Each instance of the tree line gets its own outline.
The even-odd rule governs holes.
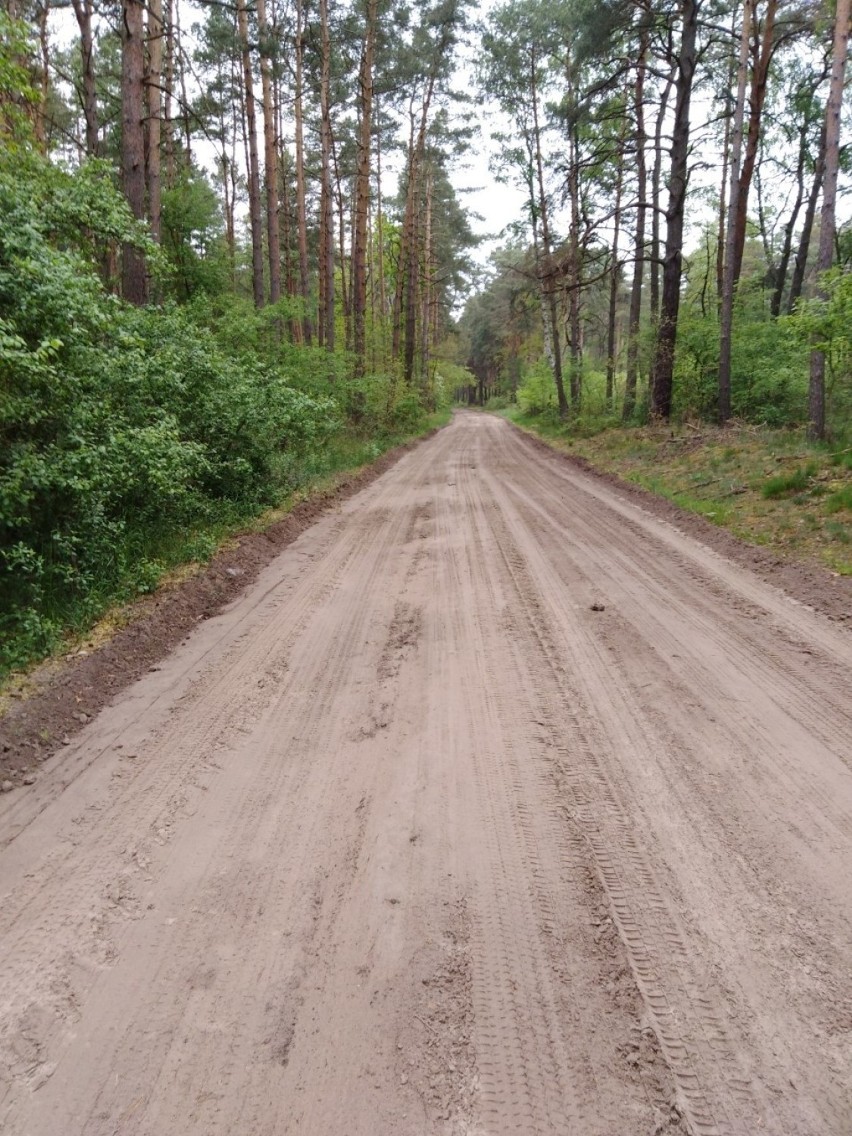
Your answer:
[[[731,369],[748,370],[745,331],[759,325],[764,346],[773,338],[777,357],[792,350],[789,329],[765,330],[786,316],[800,312],[799,333],[807,342],[807,417],[812,435],[823,437],[826,427],[826,355],[848,383],[848,338],[837,325],[849,292],[850,230],[836,227],[837,179],[851,157],[840,136],[850,12],[847,0],[780,3],[776,0],[686,0],[677,3],[511,0],[492,11],[483,23],[480,81],[483,94],[497,102],[509,127],[496,135],[495,165],[499,175],[524,189],[527,213],[514,241],[500,254],[486,290],[471,301],[466,319],[471,366],[493,382],[496,361],[510,380],[520,344],[530,337],[530,305],[541,313],[541,347],[551,370],[558,413],[564,417],[580,409],[585,355],[592,355],[604,374],[606,407],[614,410],[616,369],[621,373],[621,413],[628,422],[636,414],[640,378],[645,381],[644,412],[665,421],[677,406],[678,380],[687,392],[690,364],[702,370],[703,396],[696,409],[721,420],[757,412],[746,396],[749,379]],[[706,218],[697,250],[685,259],[689,213]]]
[[[451,183],[450,166],[467,133],[450,111],[458,96],[453,84],[457,50],[468,21],[464,0],[411,4],[374,0],[330,6],[327,0],[263,0],[188,4],[179,0],[70,0],[77,31],[73,47],[58,47],[55,32],[69,6],[62,0],[8,0],[8,12],[32,31],[25,55],[37,97],[28,107],[42,153],[75,163],[104,158],[116,167],[127,204],[171,263],[171,292],[183,301],[200,291],[250,291],[255,307],[280,306],[279,330],[290,342],[351,352],[354,375],[394,368],[406,383],[427,378],[433,346],[445,335],[456,294],[465,285],[474,238]],[[165,297],[151,257],[131,243],[104,252],[104,281],[130,303],[142,305]],[[389,193],[384,186],[389,161],[398,173]]]

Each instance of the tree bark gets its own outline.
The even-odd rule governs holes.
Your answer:
[[[147,81],[148,127],[147,175],[148,191],[148,214],[152,237],[159,243],[161,236],[161,141],[163,26],[162,0],[148,0],[148,77]]]
[[[99,149],[98,105],[94,61],[94,44],[92,24],[93,7],[92,0],[73,0],[73,6],[80,34],[80,45],[83,95],[82,99],[85,128],[85,144],[87,156],[97,156]]]
[[[538,100],[537,60],[534,48],[530,54],[530,90],[533,114],[533,140],[536,184],[538,196],[538,210],[544,258],[543,272],[539,269],[542,287],[547,300],[547,309],[549,317],[553,369],[557,396],[559,418],[567,418],[569,409],[564,384],[562,365],[562,356],[555,282],[552,260],[552,250],[548,208],[544,180]]]
[[[722,168],[720,181],[718,223],[716,246],[716,289],[717,305],[721,308],[722,297],[724,286],[724,277],[727,207],[727,202],[730,195],[729,163],[730,155],[732,115],[730,101],[730,90],[733,86],[735,71],[734,57],[732,53],[729,58],[727,81],[725,89],[725,121],[722,154]],[[735,39],[737,8],[735,4],[732,11],[731,40]]]
[[[766,11],[760,45],[753,62],[749,102],[749,122],[737,192],[733,253],[734,287],[738,284],[741,271],[747,224],[748,198],[758,152],[763,108],[765,100],[769,70],[774,48],[773,41],[778,0],[769,0]],[[756,4],[752,7],[752,17],[757,27],[757,11]]]
[[[180,11],[180,0],[172,0],[172,10],[174,22],[173,36],[174,56],[178,62],[178,75],[180,87],[184,136],[184,165],[186,169],[190,169],[192,162],[192,142],[188,95],[186,83],[186,69],[182,43]]]
[[[667,105],[676,76],[676,65],[673,65],[662,92],[655,125],[654,144],[654,162],[651,181],[652,205],[651,259],[649,288],[650,296],[650,313],[652,324],[658,325],[659,315],[660,246],[660,205],[662,170],[662,135]]]
[[[426,180],[425,200],[423,264],[421,294],[421,362],[424,390],[429,393],[430,338],[432,329],[432,282],[433,268],[432,259],[433,255],[432,238],[432,209],[433,181],[431,173]],[[430,403],[430,409],[434,409],[434,405]]]
[[[255,101],[253,86],[252,63],[250,54],[246,0],[237,0],[238,29],[243,65],[244,98],[248,156],[248,187],[252,258],[252,279],[254,303],[257,308],[263,308],[265,300],[263,261],[262,215]]]
[[[164,53],[162,125],[162,137],[165,162],[165,181],[168,188],[173,187],[175,180],[175,157],[173,115],[172,110],[174,78],[174,47],[173,0],[165,0],[163,11],[164,15],[165,48]]]
[[[356,375],[363,375],[365,367],[366,337],[366,268],[370,190],[370,166],[373,99],[373,54],[378,5],[376,0],[368,0],[365,31],[359,75],[360,99],[360,125],[358,143],[355,202],[355,220],[352,255],[352,284],[353,340]]]
[[[814,176],[810,191],[798,247],[787,305],[787,314],[791,314],[802,292],[806,271],[814,220],[825,171],[827,134],[824,123],[821,135],[814,171]]]
[[[662,298],[652,374],[651,409],[653,417],[668,420],[672,406],[674,355],[679,310],[682,269],[682,250],[685,202],[688,179],[688,157],[690,126],[690,102],[697,59],[696,50],[698,11],[698,0],[683,0],[681,5],[682,21],[681,41],[677,63],[676,98],[671,155],[669,202],[666,215],[667,225]]]
[[[400,256],[400,266],[404,274],[402,278],[403,288],[401,296],[397,287],[400,314],[404,314],[405,336],[403,355],[403,373],[406,383],[412,383],[416,342],[416,307],[417,277],[419,261],[417,241],[417,212],[420,200],[420,169],[425,153],[427,129],[432,100],[440,66],[451,42],[453,25],[457,14],[453,8],[446,16],[437,31],[437,36],[432,45],[432,52],[420,114],[419,126],[415,141],[413,106],[410,111],[411,125],[409,152],[408,180]],[[395,319],[394,336],[396,349],[398,341],[398,333]]]
[[[346,211],[347,198],[343,188],[343,177],[338,156],[338,147],[332,131],[331,141],[332,173],[334,196],[337,212],[337,242],[339,285],[339,292],[345,341],[345,350],[350,351],[352,346],[350,273],[347,273],[346,222]],[[354,227],[350,216],[350,234]],[[352,213],[350,193],[350,215]]]
[[[264,124],[264,183],[266,199],[267,251],[269,267],[269,297],[271,303],[276,304],[281,298],[281,264],[276,127],[272,85],[269,39],[270,35],[265,0],[256,0],[259,37],[259,52]]]
[[[607,409],[611,411],[614,405],[615,390],[616,336],[619,266],[618,262],[622,199],[624,175],[625,138],[623,133],[619,141],[618,166],[613,224],[614,231],[611,253],[609,305],[608,315],[607,342],[606,397]],[[627,120],[627,110],[625,102],[625,128]]]
[[[745,104],[750,36],[754,14],[753,0],[744,0],[743,9],[737,84],[737,93],[734,111],[730,160],[730,181],[728,213],[720,313],[720,352],[718,378],[718,410],[720,423],[724,424],[731,418],[731,344],[734,298],[736,287],[736,244],[738,229],[738,212]]]
[[[296,214],[299,269],[299,293],[303,303],[302,324],[302,338],[307,345],[311,346],[313,335],[312,321],[309,316],[310,283],[309,278],[307,231],[306,191],[303,122],[303,97],[304,15],[303,0],[296,0],[295,71],[294,106],[294,122],[296,161]]]
[[[644,92],[648,35],[647,31],[643,28],[638,56],[634,92],[634,109],[636,124],[637,207],[634,247],[634,262],[628,322],[628,338],[625,389],[622,416],[625,421],[631,418],[635,409],[638,376],[639,342],[643,284],[646,251],[645,242],[647,176],[645,153],[646,140],[644,110]]]
[[[836,200],[839,167],[840,127],[845,72],[847,57],[850,15],[850,0],[837,0],[833,48],[831,81],[826,109],[826,125],[825,166],[819,247],[816,270],[819,277],[831,268],[834,249]],[[809,407],[809,436],[815,439],[823,439],[825,435],[825,353],[815,345],[810,358]],[[824,284],[819,281],[819,296],[826,298]]]
[[[396,361],[400,356],[402,349],[402,328],[401,324],[407,279],[406,270],[408,259],[408,247],[413,238],[414,215],[413,178],[416,174],[415,138],[416,140],[414,98],[412,94],[408,107],[409,123],[408,159],[406,198],[397,264],[392,311],[392,329],[391,350],[392,358]]]
[[[140,220],[144,218],[145,210],[144,103],[144,7],[141,0],[122,0],[122,130],[121,165],[123,189],[134,217]],[[130,245],[124,244],[122,254],[122,291],[126,300],[141,306],[147,302],[147,280],[145,259],[142,253]]]
[[[803,120],[800,130],[799,149],[796,170],[797,191],[795,200],[788,220],[785,226],[783,244],[779,261],[774,271],[774,286],[770,304],[770,315],[776,319],[780,314],[792,250],[793,238],[797,221],[804,201],[805,189],[804,171],[807,154],[807,135],[809,123],[807,117]]]
[[[376,142],[376,222],[377,254],[378,264],[377,268],[379,300],[379,329],[381,338],[382,354],[382,365],[386,365],[387,357],[387,342],[386,338],[387,318],[387,294],[385,268],[385,254],[381,159],[381,134],[379,130]],[[378,100],[376,100],[376,113],[378,119]],[[376,331],[374,326],[374,337]]]
[[[580,409],[582,394],[582,333],[580,315],[582,276],[580,237],[580,164],[579,142],[576,128],[573,128],[569,144],[568,190],[570,201],[571,220],[569,238],[570,271],[568,297],[570,334],[570,371],[569,380],[571,404],[576,412]]]
[[[322,342],[328,351],[334,351],[335,342],[334,224],[332,185],[332,140],[330,110],[330,81],[331,53],[328,8],[328,0],[320,0],[321,42],[321,80],[320,91],[321,113],[321,200],[320,207],[321,221],[320,259],[321,291],[321,324]]]
[[[40,54],[41,58],[38,76],[40,92],[39,105],[35,115],[34,128],[35,139],[40,150],[46,156],[49,150],[48,127],[48,109],[50,88],[49,49],[48,24],[50,12],[50,0],[41,0],[36,9],[36,20],[38,27]]]

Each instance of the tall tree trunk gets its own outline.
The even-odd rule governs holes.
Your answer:
[[[533,142],[536,184],[538,198],[537,209],[541,230],[544,270],[539,271],[546,299],[549,318],[553,369],[557,396],[559,418],[567,418],[569,408],[565,391],[562,367],[562,357],[554,267],[552,263],[552,249],[547,198],[545,188],[541,147],[541,133],[539,117],[539,98],[536,54],[534,48],[530,53],[530,88],[533,116]]]
[[[553,342],[553,326],[551,322],[546,283],[544,278],[540,236],[539,235],[540,219],[535,174],[535,154],[533,137],[525,131],[525,140],[528,158],[527,177],[528,205],[531,223],[533,250],[533,259],[539,283],[539,310],[542,326],[542,339],[545,356],[551,371],[555,373]]]
[[[826,125],[825,166],[819,247],[816,270],[819,277],[831,268],[834,249],[836,198],[838,177],[840,139],[840,128],[845,70],[847,57],[850,15],[850,0],[837,0],[832,58],[832,72],[825,121]],[[809,434],[813,439],[825,438],[825,354],[818,346],[811,351],[809,395]],[[824,284],[819,280],[819,294],[826,299]]]
[[[382,358],[382,365],[386,365],[387,357],[387,343],[386,339],[387,319],[387,300],[385,266],[384,224],[383,211],[381,157],[381,134],[379,130],[376,141],[376,236],[377,240],[379,312],[379,329],[381,338]],[[376,116],[378,119],[378,99],[376,99]]]
[[[97,156],[99,149],[98,105],[94,61],[94,44],[92,24],[93,0],[73,0],[73,6],[80,34],[80,42],[83,96],[83,111],[85,126],[85,143],[87,156]]]
[[[654,144],[654,162],[651,181],[652,207],[651,259],[649,288],[650,296],[650,313],[652,324],[657,327],[659,320],[660,242],[660,205],[662,174],[662,158],[663,154],[662,139],[666,110],[678,67],[674,63],[663,88],[655,125]]]
[[[582,287],[582,262],[580,236],[580,156],[578,132],[575,127],[572,131],[569,146],[570,155],[568,177],[568,189],[570,201],[571,220],[569,236],[570,273],[568,294],[570,337],[570,372],[569,379],[571,403],[576,412],[580,409],[582,394],[582,329],[580,316]]]
[[[421,361],[424,389],[429,392],[430,339],[432,328],[432,276],[433,272],[432,213],[433,179],[430,173],[426,181],[425,202],[424,235],[423,265],[421,295]],[[430,408],[435,409],[431,403]]]
[[[284,269],[284,291],[288,298],[293,299],[299,295],[296,267],[297,263],[293,240],[294,220],[289,153],[282,144],[279,154],[279,166],[281,181],[282,243]],[[302,343],[302,321],[291,314],[287,324],[291,342],[298,344]]]
[[[320,221],[321,230],[320,253],[321,301],[321,324],[322,342],[328,351],[334,351],[335,342],[334,224],[332,185],[332,138],[330,112],[330,81],[331,53],[328,8],[328,0],[320,0],[321,40],[321,80],[320,91],[321,113],[321,186]]]
[[[236,246],[234,198],[231,191],[230,157],[223,148],[222,159],[222,175],[225,223],[225,232],[229,269],[229,274],[232,290],[235,286]]]
[[[236,291],[237,279],[236,252],[236,230],[235,215],[238,191],[239,165],[237,151],[238,147],[239,125],[244,122],[243,115],[242,98],[232,99],[230,139],[231,150],[227,160],[227,172],[230,179],[230,200],[232,205],[231,222],[233,243],[230,247],[230,264],[232,288]],[[233,54],[229,60],[231,84],[231,89],[235,92],[240,92],[242,87],[240,76],[241,61]],[[236,31],[236,15],[233,22]]]
[[[368,0],[365,31],[359,75],[360,99],[360,125],[358,143],[355,200],[355,221],[352,254],[352,284],[353,340],[356,375],[362,375],[365,369],[366,269],[370,191],[370,165],[373,98],[373,54],[378,5],[376,0]]]
[[[351,292],[347,269],[346,226],[346,195],[343,190],[343,182],[338,155],[338,148],[332,132],[332,168],[334,195],[337,211],[337,240],[340,286],[339,290],[344,327],[345,349],[350,352],[352,346],[351,321]]]
[[[50,87],[50,67],[48,25],[50,10],[49,0],[41,0],[36,9],[36,20],[38,27],[40,55],[40,65],[38,71],[39,89],[39,105],[35,115],[34,130],[36,141],[41,152],[46,155],[49,149],[48,128],[48,110]]]
[[[302,324],[302,338],[307,345],[311,346],[313,333],[312,322],[309,316],[309,301],[310,291],[308,257],[306,195],[303,123],[303,97],[304,15],[303,0],[296,0],[295,73],[294,106],[294,119],[296,162],[296,212],[299,267],[299,293],[303,303]]]
[[[159,243],[161,236],[161,141],[163,26],[162,0],[148,0],[148,66],[147,87],[148,121],[147,181],[148,185],[148,210],[149,222],[153,238]]]
[[[294,242],[295,222],[291,165],[292,160],[284,139],[284,110],[285,96],[281,73],[276,71],[274,88],[276,113],[276,136],[277,140],[282,242],[283,292],[292,302],[299,294],[297,275],[298,257]],[[301,319],[296,316],[296,304],[289,303],[288,334],[291,343],[301,344],[303,331]]]
[[[698,0],[681,0],[682,26],[681,43],[677,63],[676,97],[671,154],[671,165],[662,297],[654,360],[652,371],[651,410],[654,417],[666,420],[670,417],[672,404],[674,356],[680,298],[684,214],[688,175],[688,158],[690,127],[690,103],[696,64],[696,48],[698,13]]]
[[[616,337],[619,266],[618,262],[624,170],[625,148],[625,135],[623,131],[619,142],[616,193],[613,221],[613,240],[611,250],[610,284],[607,337],[606,401],[608,410],[613,410],[615,391]],[[627,108],[625,103],[624,121],[626,131],[627,115]]]
[[[737,93],[733,116],[728,213],[720,313],[720,352],[718,378],[718,406],[719,420],[724,425],[731,417],[731,345],[734,297],[736,286],[736,244],[738,228],[738,212],[745,104],[750,39],[754,15],[753,0],[744,0],[743,9],[737,84]]]
[[[789,217],[784,229],[784,236],[781,254],[774,273],[774,286],[770,304],[770,312],[773,318],[777,318],[780,314],[790,259],[792,254],[792,246],[795,229],[804,199],[805,190],[804,171],[807,154],[807,134],[808,122],[806,117],[802,123],[800,131],[800,140],[796,171],[797,190],[795,200]]]
[[[728,71],[725,89],[725,120],[722,153],[722,166],[720,182],[718,222],[716,245],[716,289],[717,305],[721,308],[724,280],[727,203],[730,192],[729,167],[732,118],[730,93],[736,72],[734,56],[732,52],[728,58]],[[731,39],[733,43],[736,35],[737,7],[734,4],[731,17]]]
[[[411,383],[414,369],[417,279],[419,260],[417,217],[421,194],[420,175],[425,152],[427,129],[433,96],[440,66],[452,40],[452,31],[457,14],[454,8],[448,12],[437,30],[437,35],[432,44],[431,58],[420,113],[419,125],[415,141],[413,103],[410,108],[411,130],[409,152],[408,181],[400,254],[400,264],[403,269],[403,294],[396,293],[400,301],[400,314],[404,313],[405,339],[403,358],[403,375],[406,382]],[[398,342],[395,319],[395,340]]]
[[[717,308],[721,309],[722,298],[724,289],[724,276],[725,254],[728,210],[727,205],[730,185],[729,170],[731,135],[731,117],[729,113],[726,117],[723,143],[722,164],[720,182],[716,245],[716,263],[715,267]]]
[[[186,81],[186,65],[183,48],[181,28],[180,7],[180,0],[172,0],[172,7],[174,22],[174,57],[178,63],[178,75],[180,87],[182,118],[184,133],[184,165],[186,169],[190,169],[192,162],[192,142],[188,95]]]
[[[399,359],[402,348],[402,316],[406,285],[406,267],[408,260],[408,247],[413,238],[414,214],[414,192],[413,179],[416,174],[416,118],[414,104],[414,95],[410,97],[408,110],[409,124],[408,158],[406,198],[395,280],[392,314],[392,342],[391,349],[392,357],[395,361]]]
[[[644,92],[648,38],[648,32],[644,27],[641,36],[634,90],[634,109],[636,125],[637,209],[634,245],[634,261],[628,322],[628,337],[625,388],[622,416],[625,421],[631,418],[635,409],[638,374],[639,344],[644,268],[646,252],[645,241],[647,178],[645,149],[646,143],[644,109]]]
[[[734,261],[734,287],[739,282],[746,236],[749,193],[756,163],[761,131],[762,114],[765,98],[770,65],[774,49],[774,34],[778,0],[768,0],[759,49],[754,54],[749,102],[749,122],[737,192],[733,253]],[[757,32],[757,10],[756,3],[752,6],[752,18]]]
[[[266,198],[267,250],[269,266],[269,297],[271,303],[276,304],[281,298],[281,263],[276,128],[275,117],[275,107],[273,103],[270,52],[270,36],[265,0],[256,0],[259,37],[259,52],[264,124],[264,182]]]
[[[792,313],[801,294],[806,272],[814,220],[825,173],[827,133],[825,123],[821,133],[814,171],[814,175],[810,191],[795,261],[791,287],[786,309],[788,314]]]
[[[263,263],[262,214],[256,119],[256,110],[253,86],[252,66],[249,43],[246,0],[237,0],[237,12],[239,36],[243,65],[244,98],[248,157],[248,186],[252,257],[252,278],[254,303],[257,308],[263,307],[265,302]]]
[[[145,213],[144,106],[144,7],[141,0],[122,0],[122,131],[121,164],[123,189],[134,217],[141,220]],[[147,302],[147,276],[144,256],[132,246],[124,244],[122,255],[122,289],[125,299],[140,306]]]
[[[173,16],[173,0],[165,0],[163,11],[164,15],[165,48],[164,55],[162,126],[163,146],[165,161],[165,178],[167,188],[173,188],[175,181],[175,154],[173,112],[174,68],[175,42]]]
[[[404,304],[404,342],[403,373],[406,383],[413,384],[416,349],[416,324],[419,293],[421,260],[420,255],[420,235],[421,201],[418,184],[417,197],[412,199],[411,222],[408,228],[408,237],[406,246]],[[418,162],[413,174],[419,179],[422,165]]]

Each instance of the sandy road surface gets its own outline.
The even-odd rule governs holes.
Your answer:
[[[33,786],[0,801],[0,1129],[9,1136],[215,1136],[471,1134],[847,1134],[852,1132],[852,768],[849,635],[530,443],[494,417],[464,415],[291,545],[246,594],[89,725]]]

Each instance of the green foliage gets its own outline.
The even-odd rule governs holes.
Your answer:
[[[96,270],[96,251],[106,239],[144,240],[123,201],[96,164],[68,174],[30,155],[15,162],[15,177],[0,159],[0,610],[0,670],[47,649],[70,621],[87,622],[112,596],[153,587],[179,536],[210,524],[252,513],[302,482],[305,462],[341,430],[341,416],[332,398],[299,389],[286,369],[232,353],[186,312],[174,307],[145,310],[129,308],[105,292]]]
[[[433,382],[433,393],[437,406],[450,406],[455,390],[467,387],[476,383],[476,377],[469,369],[443,358],[435,363]]]
[[[32,51],[32,39],[30,31],[25,22],[12,18],[5,9],[0,9],[0,143],[8,148],[15,149],[21,144],[25,145],[32,140],[32,131],[28,112],[37,103],[38,97],[32,83],[32,77],[24,61]]]
[[[163,190],[161,223],[163,248],[170,262],[169,283],[175,296],[185,301],[200,292],[217,293],[224,291],[228,282],[228,267],[221,212],[217,196],[205,177],[196,170],[183,168],[175,185]]]
[[[552,372],[546,361],[542,359],[530,366],[517,389],[517,404],[523,412],[529,414],[538,414],[549,411],[555,411],[557,407],[556,391]]]
[[[780,474],[768,479],[763,485],[761,490],[762,496],[766,499],[781,497],[785,495],[807,489],[811,479],[816,471],[816,467],[813,463],[805,467],[800,467],[788,474]]]
[[[731,380],[733,413],[736,417],[776,428],[800,423],[806,416],[808,363],[807,352],[800,333],[788,320],[772,321],[762,318],[750,321],[742,319],[735,323],[732,346]],[[675,363],[674,409],[678,416],[711,419],[715,416],[718,398],[719,325],[715,317],[686,313],[680,318]]]
[[[837,428],[852,422],[852,271],[835,268],[822,279],[823,295],[800,303],[792,317],[781,322],[787,325],[790,335],[799,343],[802,354],[815,345],[825,352],[827,365],[826,398],[828,420]]]

